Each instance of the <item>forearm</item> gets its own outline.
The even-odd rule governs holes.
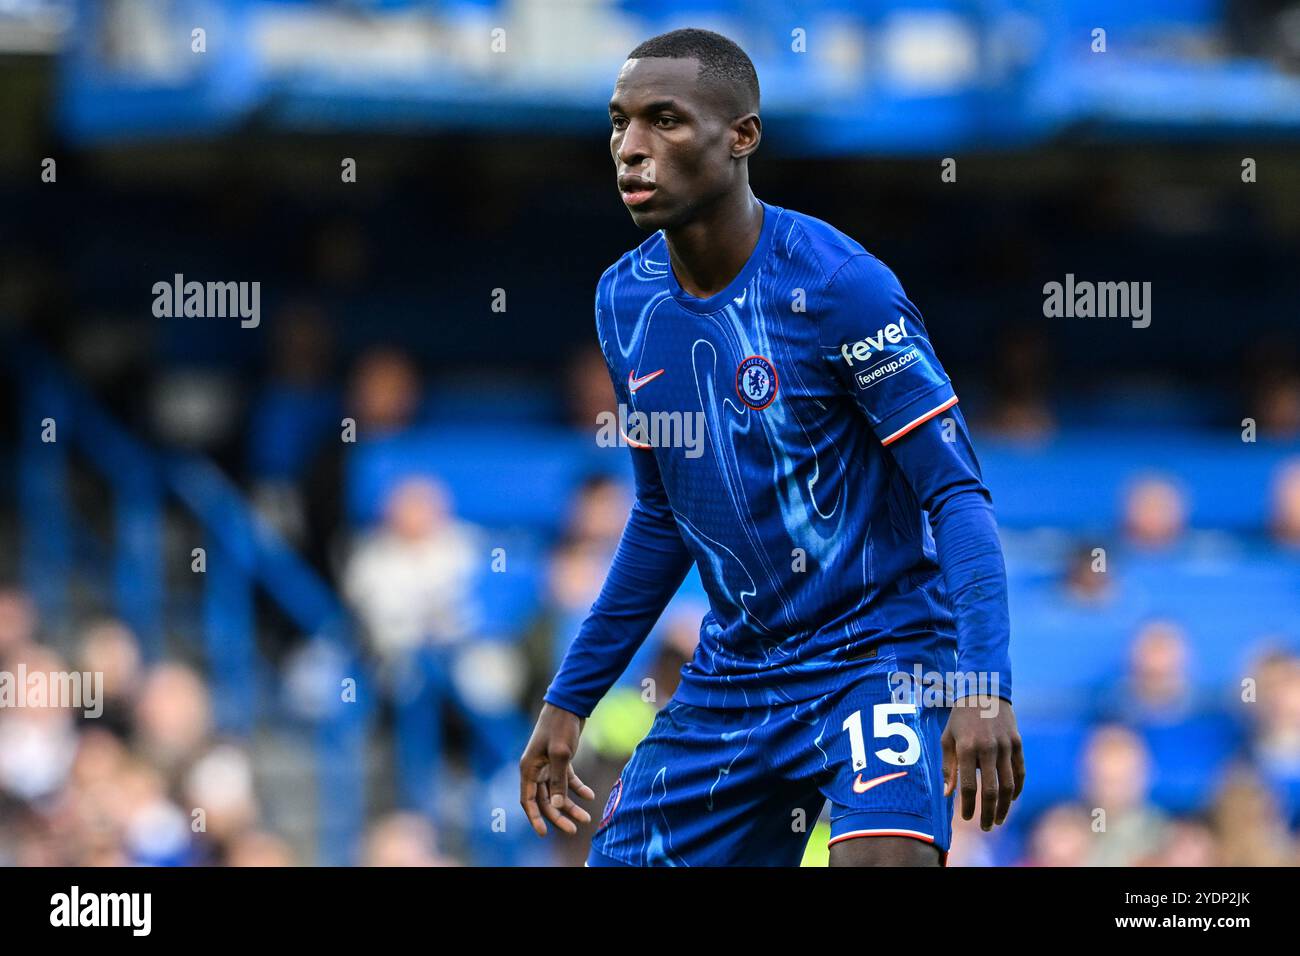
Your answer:
[[[693,562],[672,520],[653,514],[638,502],[633,508],[602,590],[566,654],[555,678],[544,696],[547,702],[585,718],[624,671],[684,579]]]
[[[957,670],[986,681],[987,692],[1011,701],[1010,630],[1005,567],[991,499],[983,480],[960,411],[952,410],[953,427],[946,428],[941,420],[930,421],[889,448],[929,516],[945,588],[955,619],[958,647]],[[957,686],[957,696],[980,689],[975,686]]]
[[[975,683],[960,683],[956,690],[957,697],[982,690],[980,683],[987,680],[986,693],[1011,701],[1011,671],[1009,655],[1009,620],[1006,574],[993,511],[987,496],[975,491],[962,491],[948,498],[938,512],[930,515],[941,571],[954,615],[958,637],[957,668],[960,674],[976,674]]]

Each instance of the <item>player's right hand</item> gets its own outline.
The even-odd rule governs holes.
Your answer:
[[[577,823],[590,823],[591,815],[571,798],[570,791],[586,799],[595,799],[595,792],[579,779],[571,765],[585,720],[577,715],[547,703],[543,706],[530,740],[520,761],[520,802],[530,823],[540,837],[548,833],[544,819],[569,835],[577,834]]]

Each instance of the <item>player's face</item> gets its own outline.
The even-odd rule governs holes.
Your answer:
[[[738,172],[732,154],[735,136],[722,108],[715,104],[697,81],[698,59],[647,58],[627,60],[619,73],[609,107],[611,122],[611,147],[620,194],[636,225],[648,231],[679,227],[691,221],[701,208],[732,189]]]

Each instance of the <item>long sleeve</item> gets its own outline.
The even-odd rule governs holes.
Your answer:
[[[989,492],[985,487],[954,389],[929,340],[922,316],[891,270],[872,255],[861,252],[844,260],[826,286],[820,330],[821,344],[844,394],[851,396],[887,453],[891,453],[929,516],[944,584],[956,618],[959,670],[998,680],[998,695],[1010,701],[1011,687],[1006,576]]]
[[[1011,702],[1010,631],[1005,568],[991,498],[983,480],[961,411],[953,407],[946,416],[952,420],[951,426],[938,417],[925,422],[888,446],[930,519],[940,568],[956,620],[958,644],[957,665],[959,672],[984,674],[997,681],[996,695]],[[964,696],[959,685],[956,696]]]
[[[634,468],[636,498],[602,589],[564,658],[544,698],[547,702],[585,718],[620,676],[680,586],[693,561],[682,541],[661,479],[653,451],[629,446]],[[615,391],[621,401],[627,401],[621,383],[615,380]]]

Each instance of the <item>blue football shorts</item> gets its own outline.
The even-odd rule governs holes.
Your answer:
[[[712,709],[671,701],[657,714],[649,734],[636,748],[610,794],[592,844],[588,866],[798,866],[810,834],[827,800],[831,807],[831,843],[880,835],[909,837],[934,844],[945,857],[950,844],[953,799],[943,795],[941,738],[950,710],[927,676],[954,673],[955,655],[951,638],[878,644],[876,658],[831,693],[812,700],[746,709]]]

